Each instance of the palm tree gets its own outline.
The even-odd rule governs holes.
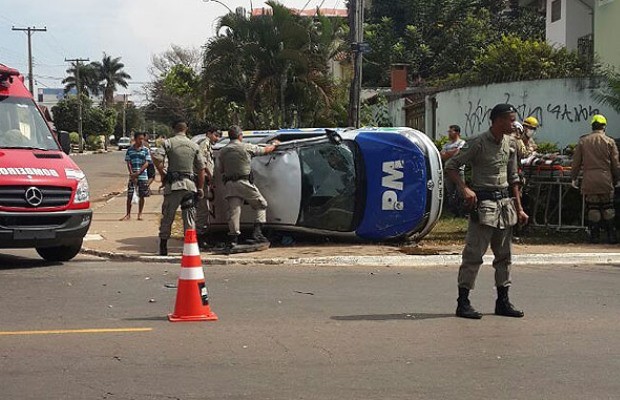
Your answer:
[[[607,105],[614,109],[616,112],[620,112],[620,74],[614,74],[610,73],[606,78],[605,88],[599,92],[595,94],[595,99],[602,103]]]
[[[78,64],[78,65],[77,69],[75,64],[65,71],[69,75],[61,81],[65,86],[64,91],[67,93],[76,87],[78,67],[79,69],[79,74],[80,92],[88,96],[94,95],[95,96],[99,94],[101,88],[98,81],[100,81],[98,71],[92,64]]]
[[[93,62],[92,65],[98,70],[103,92],[103,107],[107,108],[113,105],[114,92],[117,90],[117,86],[127,88],[128,84],[127,80],[132,78],[129,74],[123,71],[124,64],[120,62],[121,57],[113,58],[105,53],[101,62]]]
[[[208,96],[220,104],[223,98],[228,103],[243,104],[246,125],[263,128],[280,127],[291,124],[293,109],[299,109],[299,103],[312,104],[315,110],[325,108],[329,103],[329,94],[333,83],[329,77],[327,64],[334,51],[335,33],[340,26],[322,18],[313,19],[301,17],[292,13],[289,9],[274,1],[267,1],[272,10],[272,15],[248,16],[232,13],[227,14],[220,19],[217,30],[220,34],[208,42],[205,53],[204,66],[204,79],[207,83]],[[313,101],[302,101],[299,96]],[[317,105],[317,98],[322,103]]]

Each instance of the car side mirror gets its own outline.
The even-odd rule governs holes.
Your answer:
[[[66,131],[59,131],[58,134],[58,140],[60,144],[62,150],[65,154],[69,155],[71,151],[71,147],[70,136],[68,132]]]
[[[331,144],[338,145],[342,142],[342,138],[335,130],[327,129],[326,129],[326,134]]]

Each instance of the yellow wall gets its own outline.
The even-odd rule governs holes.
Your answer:
[[[620,0],[595,0],[595,21],[594,44],[594,49],[600,60],[604,64],[612,65],[616,70],[620,72],[620,43],[618,40],[618,34],[619,30],[618,25],[620,21]]]

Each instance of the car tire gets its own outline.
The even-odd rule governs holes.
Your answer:
[[[51,247],[36,248],[37,253],[44,259],[47,261],[57,262],[60,261],[69,261],[77,255],[81,249],[83,240],[81,239],[73,244],[67,245]]]

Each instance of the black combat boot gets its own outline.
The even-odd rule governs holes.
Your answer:
[[[605,226],[607,234],[607,242],[610,244],[618,244],[618,240],[616,230],[615,224],[614,220],[607,220],[609,221],[605,221]]]
[[[509,287],[505,286],[506,287],[497,287],[497,291],[498,297],[496,301],[495,314],[498,315],[510,317],[520,318],[524,316],[524,311],[516,310],[509,300],[508,295],[508,291]]]
[[[235,247],[238,243],[238,235],[234,234],[228,234],[228,240],[225,247],[226,250],[229,251]]]
[[[208,238],[208,234],[203,232],[199,233],[197,233],[197,238],[198,244],[200,249],[204,250],[209,248],[209,244],[207,238]]]
[[[254,226],[254,230],[251,238],[253,242],[258,243],[263,243],[268,242],[268,239],[263,235],[262,230],[262,224],[260,223],[255,223]]]
[[[589,240],[591,244],[596,244],[600,243],[600,223],[596,222],[597,223],[591,222],[590,223],[590,235]]]
[[[469,289],[461,287],[458,287],[459,293],[457,303],[456,316],[464,318],[475,319],[482,319],[482,313],[478,312],[472,307],[468,298],[469,294]]]
[[[168,254],[167,244],[167,240],[165,239],[160,239],[159,250],[159,255],[163,256],[167,256]]]

